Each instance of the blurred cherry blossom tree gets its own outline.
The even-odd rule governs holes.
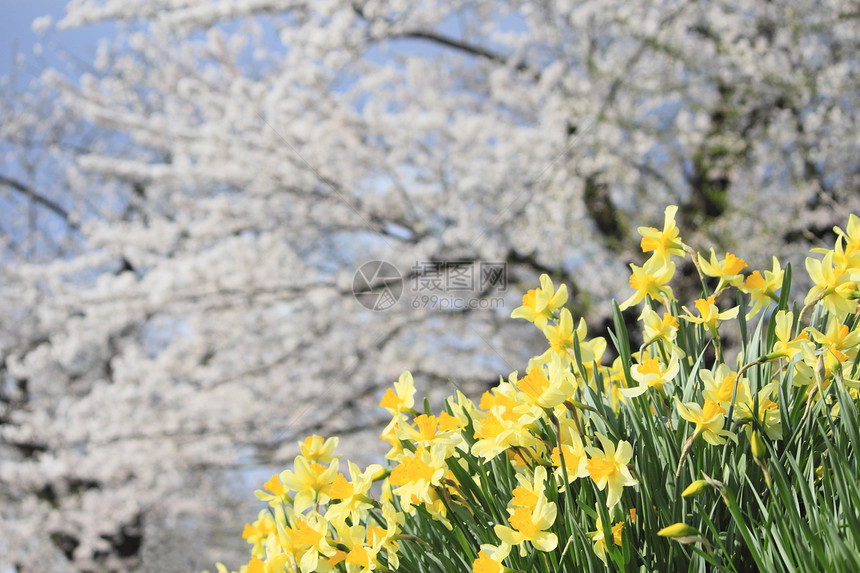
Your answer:
[[[93,59],[46,71],[23,92],[7,82],[0,112],[0,524],[0,571],[193,570],[230,556],[242,524],[255,514],[231,504],[292,458],[297,440],[310,433],[345,435],[341,450],[357,461],[374,460],[380,421],[376,406],[383,391],[407,367],[425,394],[450,393],[452,383],[473,395],[523,364],[544,342],[507,316],[542,272],[570,286],[572,308],[599,335],[613,297],[627,298],[628,263],[642,263],[637,226],[661,226],[665,204],[678,204],[682,235],[693,247],[716,244],[762,269],[774,254],[796,263],[860,205],[857,109],[860,92],[860,11],[849,0],[601,1],[153,0],[71,0],[63,20],[36,22],[45,29],[115,21],[117,36],[104,39]],[[366,261],[388,261],[399,273],[397,304],[371,311],[352,295],[357,271]],[[429,274],[447,263],[450,271],[505,264],[507,283],[477,284],[467,293],[444,288],[431,294]],[[392,285],[383,276],[368,277],[373,289]]]

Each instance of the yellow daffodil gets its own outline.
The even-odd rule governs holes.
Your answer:
[[[710,249],[710,259],[705,259],[699,253],[698,260],[702,273],[711,277],[718,278],[719,282],[715,292],[720,292],[725,286],[730,285],[738,287],[743,279],[742,272],[747,266],[745,261],[731,253],[727,253],[723,260],[718,259],[713,249]]]
[[[781,418],[777,404],[774,400],[778,391],[778,386],[777,382],[771,382],[759,390],[755,400],[748,395],[742,397],[739,395],[735,405],[735,419],[756,420],[759,426],[763,427],[768,437],[774,440],[782,438]]]
[[[860,219],[854,214],[850,214],[849,217],[848,223],[845,230],[839,227],[834,227],[834,231],[845,241],[845,252],[849,254],[860,251]]]
[[[531,432],[530,426],[535,420],[537,416],[525,414],[515,421],[506,419],[501,416],[503,412],[497,407],[493,407],[483,420],[475,423],[475,432],[474,437],[478,440],[472,445],[471,453],[486,460],[492,459],[512,446],[529,447],[537,444],[541,441]]]
[[[493,529],[501,541],[512,546],[520,546],[520,555],[524,556],[528,552],[523,542],[528,541],[534,548],[544,552],[553,551],[557,545],[557,537],[554,533],[546,531],[555,521],[557,510],[555,503],[548,501],[544,493],[546,470],[542,465],[535,470],[535,485],[532,492],[537,494],[533,497],[520,496],[518,499],[523,503],[530,503],[531,505],[514,506],[508,508],[509,515],[508,520],[510,527],[502,525],[496,525]]]
[[[684,245],[679,236],[679,231],[675,222],[675,216],[679,207],[671,205],[666,207],[664,214],[664,225],[662,231],[652,227],[639,227],[638,231],[642,237],[640,245],[643,252],[653,252],[653,256],[665,261],[669,260],[670,255],[675,255],[683,258],[685,256]]]
[[[579,348],[581,362],[574,371],[578,375],[580,371],[590,378],[594,363],[600,365],[606,346],[606,341],[602,336],[587,340],[587,326],[585,320],[581,317],[578,325],[574,328],[572,317],[568,309],[562,309],[557,326],[551,325],[544,326],[543,331],[550,345],[550,349],[540,356],[529,361],[529,370],[539,364],[549,363],[552,352],[562,357],[562,366],[572,363],[574,358],[574,338]]]
[[[292,502],[287,490],[281,482],[279,478],[278,474],[274,474],[264,485],[264,490],[255,490],[255,495],[259,500],[267,502],[273,506]]]
[[[542,408],[553,408],[561,404],[571,396],[576,386],[576,379],[568,364],[562,361],[561,357],[555,353],[551,353],[548,362],[544,365],[531,367],[527,375],[517,381],[516,386],[520,392],[519,397],[523,402]]]
[[[810,252],[827,255],[830,252],[835,267],[850,275],[853,281],[857,281],[857,271],[860,270],[860,251],[856,242],[856,238],[851,238],[845,235],[843,231],[837,238],[833,249],[812,248]],[[842,230],[838,227],[834,227],[834,231],[839,232]],[[847,240],[849,244],[843,244]]]
[[[391,470],[390,481],[393,486],[398,486],[393,490],[396,495],[400,497],[402,503],[409,505],[431,501],[430,494],[431,487],[439,485],[446,472],[445,463],[445,449],[440,447],[432,447],[427,449],[419,445],[415,452],[405,455],[399,464]]]
[[[567,302],[568,294],[566,285],[561,285],[557,291],[548,275],[544,274],[540,277],[541,288],[530,290],[523,296],[522,305],[514,310],[511,314],[511,318],[523,318],[535,324],[538,328],[542,328],[546,325],[548,320],[553,318],[553,313]]]
[[[567,308],[560,310],[558,325],[546,325],[542,329],[550,345],[551,350],[563,356],[568,356],[567,351],[573,348],[574,327],[571,314]]]
[[[327,562],[328,567],[333,567],[341,563],[345,564],[347,571],[351,573],[370,573],[378,569],[377,555],[381,548],[381,544],[374,544],[368,540],[368,536],[373,536],[365,525],[349,525],[345,520],[336,520],[332,522],[337,534],[336,542],[339,547]]]
[[[377,464],[372,464],[367,467],[364,472],[360,471],[357,465],[350,461],[348,463],[351,481],[347,481],[343,474],[338,474],[329,491],[329,498],[339,501],[330,505],[326,514],[329,519],[340,515],[349,516],[356,523],[363,511],[373,506],[367,494],[373,482],[374,477],[382,472],[383,468]]]
[[[399,549],[397,538],[405,521],[405,517],[403,513],[399,512],[391,502],[383,503],[381,510],[385,523],[385,528],[368,525],[368,539],[373,547],[385,552],[388,565],[391,570],[397,570],[399,563]]]
[[[764,271],[764,277],[759,271],[755,271],[745,279],[740,289],[750,296],[750,301],[751,307],[746,316],[747,320],[751,318],[761,310],[774,302],[778,302],[777,291],[781,288],[784,278],[784,272],[777,258],[773,257],[772,270],[768,271]]]
[[[512,570],[502,564],[510,553],[511,548],[509,544],[502,542],[497,546],[487,544],[481,545],[479,553],[472,566],[472,573],[506,573]]]
[[[720,362],[714,370],[704,369],[699,369],[699,376],[703,383],[704,388],[702,394],[703,398],[711,400],[725,410],[729,408],[735,395],[735,403],[744,403],[749,400],[750,394],[749,383],[746,378],[737,379],[736,372],[732,371],[726,364]],[[734,415],[738,414],[737,408]]]
[[[600,490],[608,489],[607,500],[607,507],[611,509],[619,502],[624,487],[638,485],[637,481],[633,478],[627,465],[632,458],[633,452],[631,444],[622,440],[616,445],[603,434],[596,434],[602,446],[602,450],[595,447],[586,447],[586,452],[591,456],[586,463],[586,468],[591,478]]]
[[[388,388],[378,406],[384,408],[394,415],[405,410],[411,410],[414,405],[414,399],[415,389],[412,374],[407,371],[402,373],[397,382],[394,383],[394,389]]]
[[[245,570],[246,573],[265,573],[265,566],[264,562],[259,559],[256,555],[253,555],[250,560]]]
[[[465,396],[462,391],[457,390],[454,396],[449,396],[445,401],[447,407],[450,411],[452,416],[458,423],[461,428],[466,426],[473,420],[480,417],[480,412],[472,400]],[[452,428],[443,428],[439,427],[445,431],[447,431]]]
[[[667,260],[653,256],[641,267],[631,264],[632,275],[629,280],[630,287],[634,289],[635,293],[618,306],[622,310],[640,303],[647,296],[666,302],[675,298],[671,288],[668,284],[675,274],[675,265],[671,260]]]
[[[394,428],[394,433],[398,441],[407,441],[415,445],[422,445],[426,447],[437,446],[446,448],[446,457],[452,454],[454,449],[465,445],[464,439],[460,431],[462,423],[455,417],[444,412],[439,416],[422,414],[414,418],[410,424],[405,416],[398,421]]]
[[[309,463],[307,459],[302,456],[296,456],[293,470],[286,470],[279,475],[280,479],[287,490],[296,492],[293,501],[293,507],[296,512],[301,512],[317,503],[325,503],[329,500],[328,492],[334,480],[338,474],[338,460],[334,459],[329,467],[316,463]]]
[[[410,372],[406,371],[402,373],[397,382],[394,383],[394,389],[388,388],[383,396],[379,406],[387,410],[392,415],[392,419],[380,434],[380,438],[391,444],[391,448],[385,458],[397,461],[402,454],[402,443],[396,432],[395,428],[400,424],[406,422],[405,412],[418,415],[413,409],[415,389],[413,378]]]
[[[695,301],[695,306],[700,316],[695,316],[685,307],[682,309],[688,314],[682,318],[692,323],[703,324],[715,337],[719,322],[736,318],[740,307],[734,307],[721,313],[715,303],[714,295],[707,298],[709,299],[699,299]]]
[[[566,427],[562,427],[562,438],[561,451],[563,452],[564,470],[566,470],[565,479],[567,483],[571,483],[577,479],[587,477],[589,474],[586,468],[588,458],[581,436],[570,423]],[[551,452],[550,458],[557,479],[561,480],[563,475],[562,458],[559,452],[559,447],[554,447]],[[560,485],[560,491],[565,489]]]
[[[665,312],[661,318],[658,313],[646,305],[640,315],[639,320],[643,322],[643,333],[644,341],[646,346],[659,341],[664,342],[667,353],[674,353],[679,359],[684,358],[685,354],[683,350],[676,344],[677,334],[679,324],[676,318],[672,314]]]
[[[811,257],[806,258],[806,269],[814,284],[804,300],[804,304],[810,304],[818,299],[830,313],[839,316],[843,316],[854,312],[857,306],[856,293],[857,285],[843,268],[834,267],[833,260],[833,252],[829,251],[821,261]]]
[[[292,526],[288,527],[279,526],[279,534],[281,541],[281,546],[285,553],[294,559],[301,571],[316,571],[321,558],[327,559],[335,554],[335,549],[329,542],[329,522],[319,514],[314,511],[302,518],[297,518]],[[283,571],[283,563],[280,569],[275,571]]]
[[[792,338],[794,322],[794,314],[789,311],[782,310],[777,312],[774,318],[776,324],[775,329],[776,340],[773,347],[770,357],[783,357],[791,359],[798,353],[803,353],[806,348],[806,353],[812,355],[812,344],[805,329],[799,336]]]
[[[516,386],[517,380],[517,373],[515,370],[511,375],[508,381],[500,380],[499,385],[483,394],[479,403],[479,408],[488,411],[492,410],[505,421],[518,421],[522,415],[521,409],[523,402],[517,399],[518,391]],[[486,414],[478,412],[476,416],[472,416],[473,419],[482,419]]]
[[[649,388],[654,388],[658,390],[662,390],[664,384],[673,380],[680,370],[680,364],[676,355],[672,354],[669,358],[668,363],[664,365],[660,359],[656,357],[643,358],[640,363],[632,366],[631,371],[631,377],[639,383],[637,387],[624,388],[619,391],[624,395],[629,398],[637,397],[643,394]]]
[[[594,543],[593,549],[595,554],[604,562],[602,563],[607,564],[606,552],[607,548],[602,519],[598,511],[596,522],[596,531],[588,533]],[[617,546],[621,546],[622,542],[623,522],[618,522],[611,527],[613,543]]]
[[[333,455],[339,443],[339,437],[332,437],[324,440],[323,438],[317,435],[312,435],[307,437],[304,441],[299,442],[301,453],[309,462],[317,462],[323,464],[329,464],[335,458],[339,458],[341,455]]]
[[[848,326],[840,322],[836,316],[830,315],[828,322],[826,332],[823,333],[816,329],[811,327],[808,328],[812,340],[825,349],[828,355],[833,357],[840,363],[856,357],[858,351],[857,346],[860,342],[860,330],[850,330]]]
[[[388,425],[384,428],[379,437],[383,440],[389,443],[391,447],[384,457],[397,463],[402,458],[404,451],[403,444],[400,437],[399,428],[404,425],[409,425],[409,419],[404,413],[399,413],[394,415]]]
[[[538,466],[535,470],[530,481],[528,476],[518,472],[515,477],[519,485],[513,489],[511,500],[509,506],[534,507],[542,491],[547,474],[546,468],[542,466]]]
[[[268,537],[277,533],[277,527],[275,521],[270,512],[264,509],[259,512],[258,519],[251,524],[245,524],[242,534],[243,539],[253,545],[252,554],[262,557],[265,557],[264,545]]]
[[[696,425],[690,441],[700,435],[708,444],[719,445],[726,443],[726,436],[737,442],[737,436],[729,431],[723,429],[725,421],[725,410],[712,400],[706,399],[703,407],[694,402],[683,403],[675,396],[676,410],[680,417]]]

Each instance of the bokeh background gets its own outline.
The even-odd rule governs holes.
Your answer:
[[[796,285],[804,286],[803,259],[809,248],[833,243],[832,228],[860,206],[857,105],[860,92],[858,3],[839,0],[601,1],[158,0],[1,1],[0,12],[0,572],[201,571],[220,559],[237,568],[247,554],[240,533],[260,507],[251,492],[298,454],[296,442],[311,433],[342,436],[340,452],[361,464],[380,460],[381,394],[407,368],[432,405],[457,388],[474,396],[525,364],[545,343],[534,327],[508,317],[543,272],[569,286],[571,312],[586,320],[591,335],[604,335],[612,297],[627,298],[629,263],[642,264],[637,226],[662,226],[665,205],[679,204],[678,225],[687,244],[740,255],[752,270],[769,268],[772,255],[794,264]],[[690,261],[678,268],[689,285],[677,294],[688,303],[696,291]]]

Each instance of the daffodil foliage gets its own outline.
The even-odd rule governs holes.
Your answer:
[[[546,336],[548,348],[474,402],[457,390],[438,414],[417,410],[412,375],[406,371],[381,400],[392,419],[379,437],[389,443],[388,466],[343,464],[334,453],[339,439],[310,436],[292,468],[272,477],[256,495],[270,505],[243,532],[253,554],[242,573],[284,572],[465,571],[475,572],[619,570],[632,571],[847,571],[860,569],[860,519],[856,510],[860,498],[855,449],[858,443],[858,282],[860,278],[860,219],[852,215],[831,250],[816,251],[806,265],[814,285],[801,307],[789,308],[791,265],[753,271],[735,254],[701,256],[683,242],[674,221],[675,207],[668,207],[664,230],[641,228],[643,252],[652,254],[644,266],[634,266],[630,282],[636,292],[620,306],[641,305],[642,346],[632,349],[619,305],[615,305],[615,329],[608,334],[619,357],[604,364],[606,339],[589,335],[566,308],[567,290],[542,276],[540,288],[527,292],[512,316],[532,321]],[[704,293],[689,309],[674,298],[670,284],[677,260],[690,256],[700,272]],[[728,355],[721,340],[729,323],[740,333],[739,349]]]

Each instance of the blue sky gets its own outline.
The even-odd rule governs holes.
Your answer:
[[[82,56],[88,56],[93,53],[98,38],[108,31],[109,25],[88,26],[80,29],[63,31],[51,30],[43,37],[38,36],[31,28],[32,21],[38,17],[50,15],[55,22],[61,19],[65,13],[66,0],[0,0],[0,77],[9,74],[14,68],[14,59],[16,51],[24,54],[29,61],[33,61],[33,46],[38,43],[45,46],[46,61],[53,62],[54,48]],[[30,73],[34,72],[34,68],[30,68]]]

